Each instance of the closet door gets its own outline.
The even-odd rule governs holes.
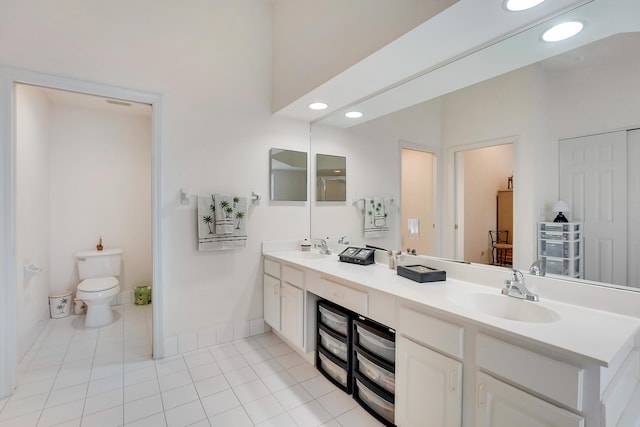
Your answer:
[[[627,131],[619,131],[604,134],[561,140],[559,146],[559,198],[568,203],[570,208],[570,220],[583,222],[585,243],[584,271],[586,279],[627,286]]]
[[[640,185],[640,152],[640,129],[635,129],[627,132],[628,146],[628,153],[627,157],[628,167],[628,247],[627,257],[628,269],[627,286],[640,287]]]

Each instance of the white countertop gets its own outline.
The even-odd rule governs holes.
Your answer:
[[[449,278],[444,282],[418,283],[398,275],[396,271],[380,264],[364,266],[339,262],[337,255],[310,257],[306,258],[300,251],[276,251],[263,254],[266,256],[356,284],[443,311],[482,326],[508,333],[588,359],[604,367],[608,367],[622,351],[631,347],[640,329],[640,319],[588,308],[547,299],[541,294],[539,302],[522,302],[529,304],[539,304],[556,312],[561,318],[553,323],[538,323],[509,320],[475,311],[455,303],[451,300],[454,294],[471,292],[493,294],[499,294],[499,288]]]

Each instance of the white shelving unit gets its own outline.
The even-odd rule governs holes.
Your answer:
[[[567,276],[575,278],[583,278],[584,274],[583,256],[584,248],[582,232],[582,223],[572,222],[567,223],[545,222],[539,222],[537,231],[538,249],[538,258],[542,260],[542,265],[547,274]]]

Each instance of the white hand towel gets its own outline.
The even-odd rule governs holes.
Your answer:
[[[385,201],[383,198],[365,198],[364,203],[365,203],[364,210],[364,232],[365,238],[384,237],[389,232],[388,219],[388,213]]]
[[[232,233],[218,233],[219,228],[214,212],[221,208],[215,203],[221,203],[219,197],[212,195],[206,196],[198,196],[198,236],[199,250],[204,251],[212,251],[241,248],[246,247],[247,239],[246,223],[247,223],[247,197],[230,197],[232,211],[232,215],[224,215],[225,229],[230,225],[232,229]]]

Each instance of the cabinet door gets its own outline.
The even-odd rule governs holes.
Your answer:
[[[281,284],[279,280],[265,274],[263,277],[264,306],[264,321],[276,331],[280,331],[280,304],[281,300],[280,295],[280,288]]]
[[[287,283],[282,283],[281,290],[281,300],[280,304],[281,316],[281,330],[282,335],[299,348],[303,348],[303,326],[304,322],[303,313],[304,291]]]
[[[584,418],[571,412],[551,404],[498,380],[483,373],[477,373],[478,383],[476,409],[476,427],[532,426],[541,427],[545,426],[554,427],[584,427]]]
[[[400,335],[396,343],[396,405],[395,420],[397,425],[405,427],[419,426],[442,427],[461,426],[462,396],[462,363],[433,351],[414,342]]]

